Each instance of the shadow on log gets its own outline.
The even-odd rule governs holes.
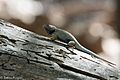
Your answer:
[[[113,66],[106,63],[100,60],[92,58],[91,56],[79,51],[75,49],[73,51],[69,50],[65,47],[67,45],[63,43],[58,41],[50,41],[49,38],[35,34],[36,33],[31,32],[16,26],[2,20],[0,20],[0,80],[8,79],[15,80],[119,80],[120,78],[120,73],[118,69]]]

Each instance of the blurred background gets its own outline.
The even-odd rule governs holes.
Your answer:
[[[95,52],[99,55],[108,60],[113,62],[117,64],[117,68],[118,66],[120,69],[120,18],[120,0],[0,0],[0,18],[8,21],[16,25],[34,32],[41,35],[47,36],[42,26],[42,25],[47,24],[51,24],[55,25],[60,28],[68,31],[72,33],[82,45],[91,50]]]

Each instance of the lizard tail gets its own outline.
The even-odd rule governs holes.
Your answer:
[[[104,59],[99,56],[95,53],[87,49],[78,43],[78,45],[76,45],[76,49],[77,49],[90,55],[97,58],[102,60],[110,64],[115,65],[117,65]]]

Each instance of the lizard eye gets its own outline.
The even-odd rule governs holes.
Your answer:
[[[44,24],[44,28],[48,34],[51,34],[55,32],[56,27],[52,25],[47,25],[49,24],[45,25]]]

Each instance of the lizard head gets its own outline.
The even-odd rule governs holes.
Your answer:
[[[54,33],[56,29],[56,27],[52,25],[46,24],[48,25],[45,25],[43,26],[47,33],[50,35]]]

